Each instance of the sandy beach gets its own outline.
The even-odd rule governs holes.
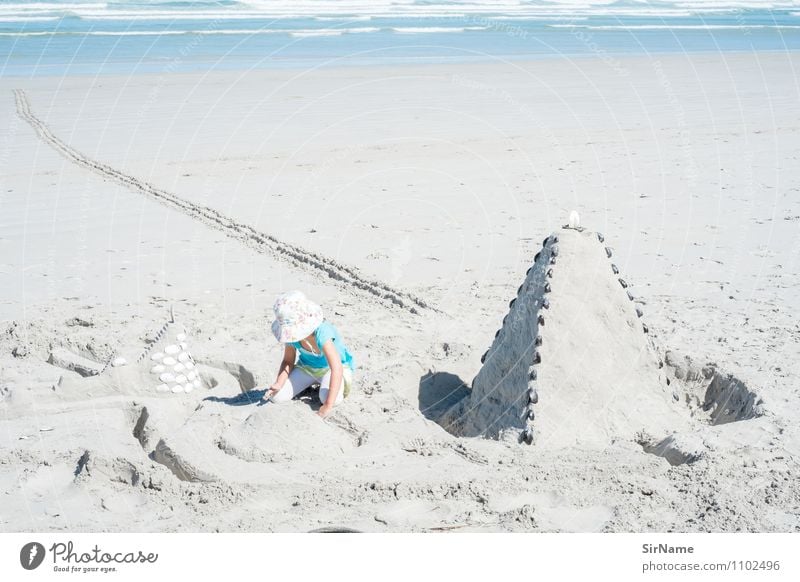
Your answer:
[[[366,67],[0,79],[0,488],[3,500],[0,531],[306,531],[334,526],[369,531],[800,531],[800,109],[800,55],[757,52],[560,59],[473,64]],[[626,284],[648,330],[640,340],[652,356],[604,407],[592,407],[592,390],[568,419],[550,425],[544,412],[565,402],[539,386],[543,430],[572,427],[555,442],[527,444],[493,434],[463,436],[441,419],[472,396],[469,390],[545,238],[559,233],[574,209],[587,231],[601,233]],[[273,381],[283,351],[270,332],[273,298],[288,289],[302,289],[343,333],[359,364],[354,392],[325,422],[314,414],[312,395],[283,405],[256,406],[261,391]],[[138,354],[151,347],[172,309],[204,384],[189,394],[157,393],[136,368]],[[585,353],[551,355],[543,344],[543,361],[570,362],[588,378],[623,376],[632,366]],[[566,290],[553,288],[553,317],[581,344],[595,328],[555,311]],[[750,403],[733,413],[708,395],[721,377]],[[566,236],[557,266],[569,269],[595,248]],[[569,299],[591,306],[611,303],[574,282]],[[616,319],[597,310],[592,320],[617,339]],[[591,443],[574,434],[583,425],[604,423]],[[664,403],[652,401],[648,377],[661,384]]]

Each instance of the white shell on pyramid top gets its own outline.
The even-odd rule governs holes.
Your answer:
[[[178,384],[182,384],[186,383],[187,379],[185,375],[181,374],[176,377],[175,380]]]
[[[190,393],[194,388],[194,386],[190,383],[188,383],[184,385],[184,390],[186,393]]]
[[[570,212],[568,223],[570,228],[575,229],[580,228],[580,217],[577,211],[574,210]]]
[[[171,366],[175,365],[177,362],[176,358],[171,357],[167,357],[162,360],[164,365]]]
[[[175,382],[175,378],[173,374],[168,372],[164,372],[166,373],[162,373],[159,377],[159,380],[165,383]]]
[[[173,369],[176,373],[181,372],[183,372],[185,368],[185,365],[181,363],[177,363],[173,368]]]
[[[168,345],[164,350],[164,352],[169,355],[174,355],[178,354],[181,350],[181,348],[177,345]]]
[[[187,362],[190,358],[189,354],[187,352],[183,352],[178,355],[178,358],[177,358],[179,362]]]
[[[156,387],[156,391],[159,392],[167,392],[169,391],[169,387],[165,384],[161,384]]]
[[[186,335],[185,333],[179,333],[176,337],[177,341],[181,342],[185,341],[187,336]]]
[[[150,372],[154,374],[160,374],[162,373],[166,370],[165,366],[160,364],[156,364],[151,368]]]
[[[154,352],[149,358],[153,361],[158,361],[164,358],[164,353],[162,352]]]
[[[190,371],[190,372],[186,374],[188,380],[192,381],[196,379],[197,378],[197,374],[196,371]]]
[[[195,363],[190,360],[185,363],[185,368],[188,370],[195,368]]]
[[[195,388],[199,388],[201,384],[201,383],[199,379],[195,379],[193,382],[193,384]]]
[[[183,389],[182,385],[178,384],[177,384],[172,387],[172,392],[175,393],[179,393],[183,391]]]

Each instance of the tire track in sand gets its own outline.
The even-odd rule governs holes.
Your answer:
[[[269,252],[279,258],[301,267],[323,273],[348,288],[363,292],[413,313],[418,313],[418,308],[435,309],[421,299],[411,294],[378,281],[366,279],[356,269],[319,254],[282,241],[269,234],[261,232],[246,224],[240,223],[209,207],[195,204],[175,195],[90,158],[65,143],[53,134],[45,123],[34,115],[24,91],[20,89],[14,90],[17,113],[21,118],[31,125],[41,139],[73,163],[149,197],[233,238],[262,253]]]

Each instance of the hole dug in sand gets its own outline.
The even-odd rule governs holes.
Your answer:
[[[201,379],[204,380],[207,386],[212,389],[220,388],[223,393],[237,393],[244,394],[256,388],[256,383],[254,375],[251,371],[241,364],[216,360],[208,361],[202,360],[197,366]]]
[[[704,447],[691,432],[701,427],[748,419],[760,414],[761,401],[738,379],[718,372],[713,366],[698,368],[668,353],[665,366],[653,344],[639,302],[613,262],[613,250],[605,245],[602,234],[567,227],[546,238],[498,331],[467,396],[449,408],[436,421],[456,436],[479,436],[535,444],[537,448],[602,448],[619,441],[638,442],[646,451],[666,457],[673,464],[700,459]]]
[[[707,428],[756,418],[764,415],[763,400],[743,382],[732,375],[719,371],[714,364],[696,365],[689,356],[679,357],[673,351],[665,354],[666,371],[675,400],[683,403],[688,414],[700,425],[695,432],[671,434],[662,440],[645,433],[639,434],[636,439],[645,452],[663,457],[672,465],[696,462],[706,455],[709,448],[705,439],[714,437]]]
[[[133,486],[137,486],[140,482],[141,477],[139,469],[130,461],[121,457],[111,458],[107,458],[101,455],[96,455],[86,449],[79,458],[76,464],[74,474],[76,481],[90,476],[94,473],[102,474],[108,480]]]
[[[763,414],[763,402],[757,394],[749,389],[744,382],[732,375],[720,371],[711,363],[699,367],[689,356],[680,357],[669,350],[665,355],[667,375],[676,397],[685,403],[693,417],[701,419],[712,425],[720,425],[755,418]]]

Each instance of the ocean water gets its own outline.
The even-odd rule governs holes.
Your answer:
[[[564,55],[612,57],[619,55],[675,52],[800,51],[800,0],[651,0],[248,0],[126,0],[96,1],[54,0],[27,2],[0,0],[0,77],[78,74],[118,74],[282,67],[297,68],[309,67],[544,58]]]

